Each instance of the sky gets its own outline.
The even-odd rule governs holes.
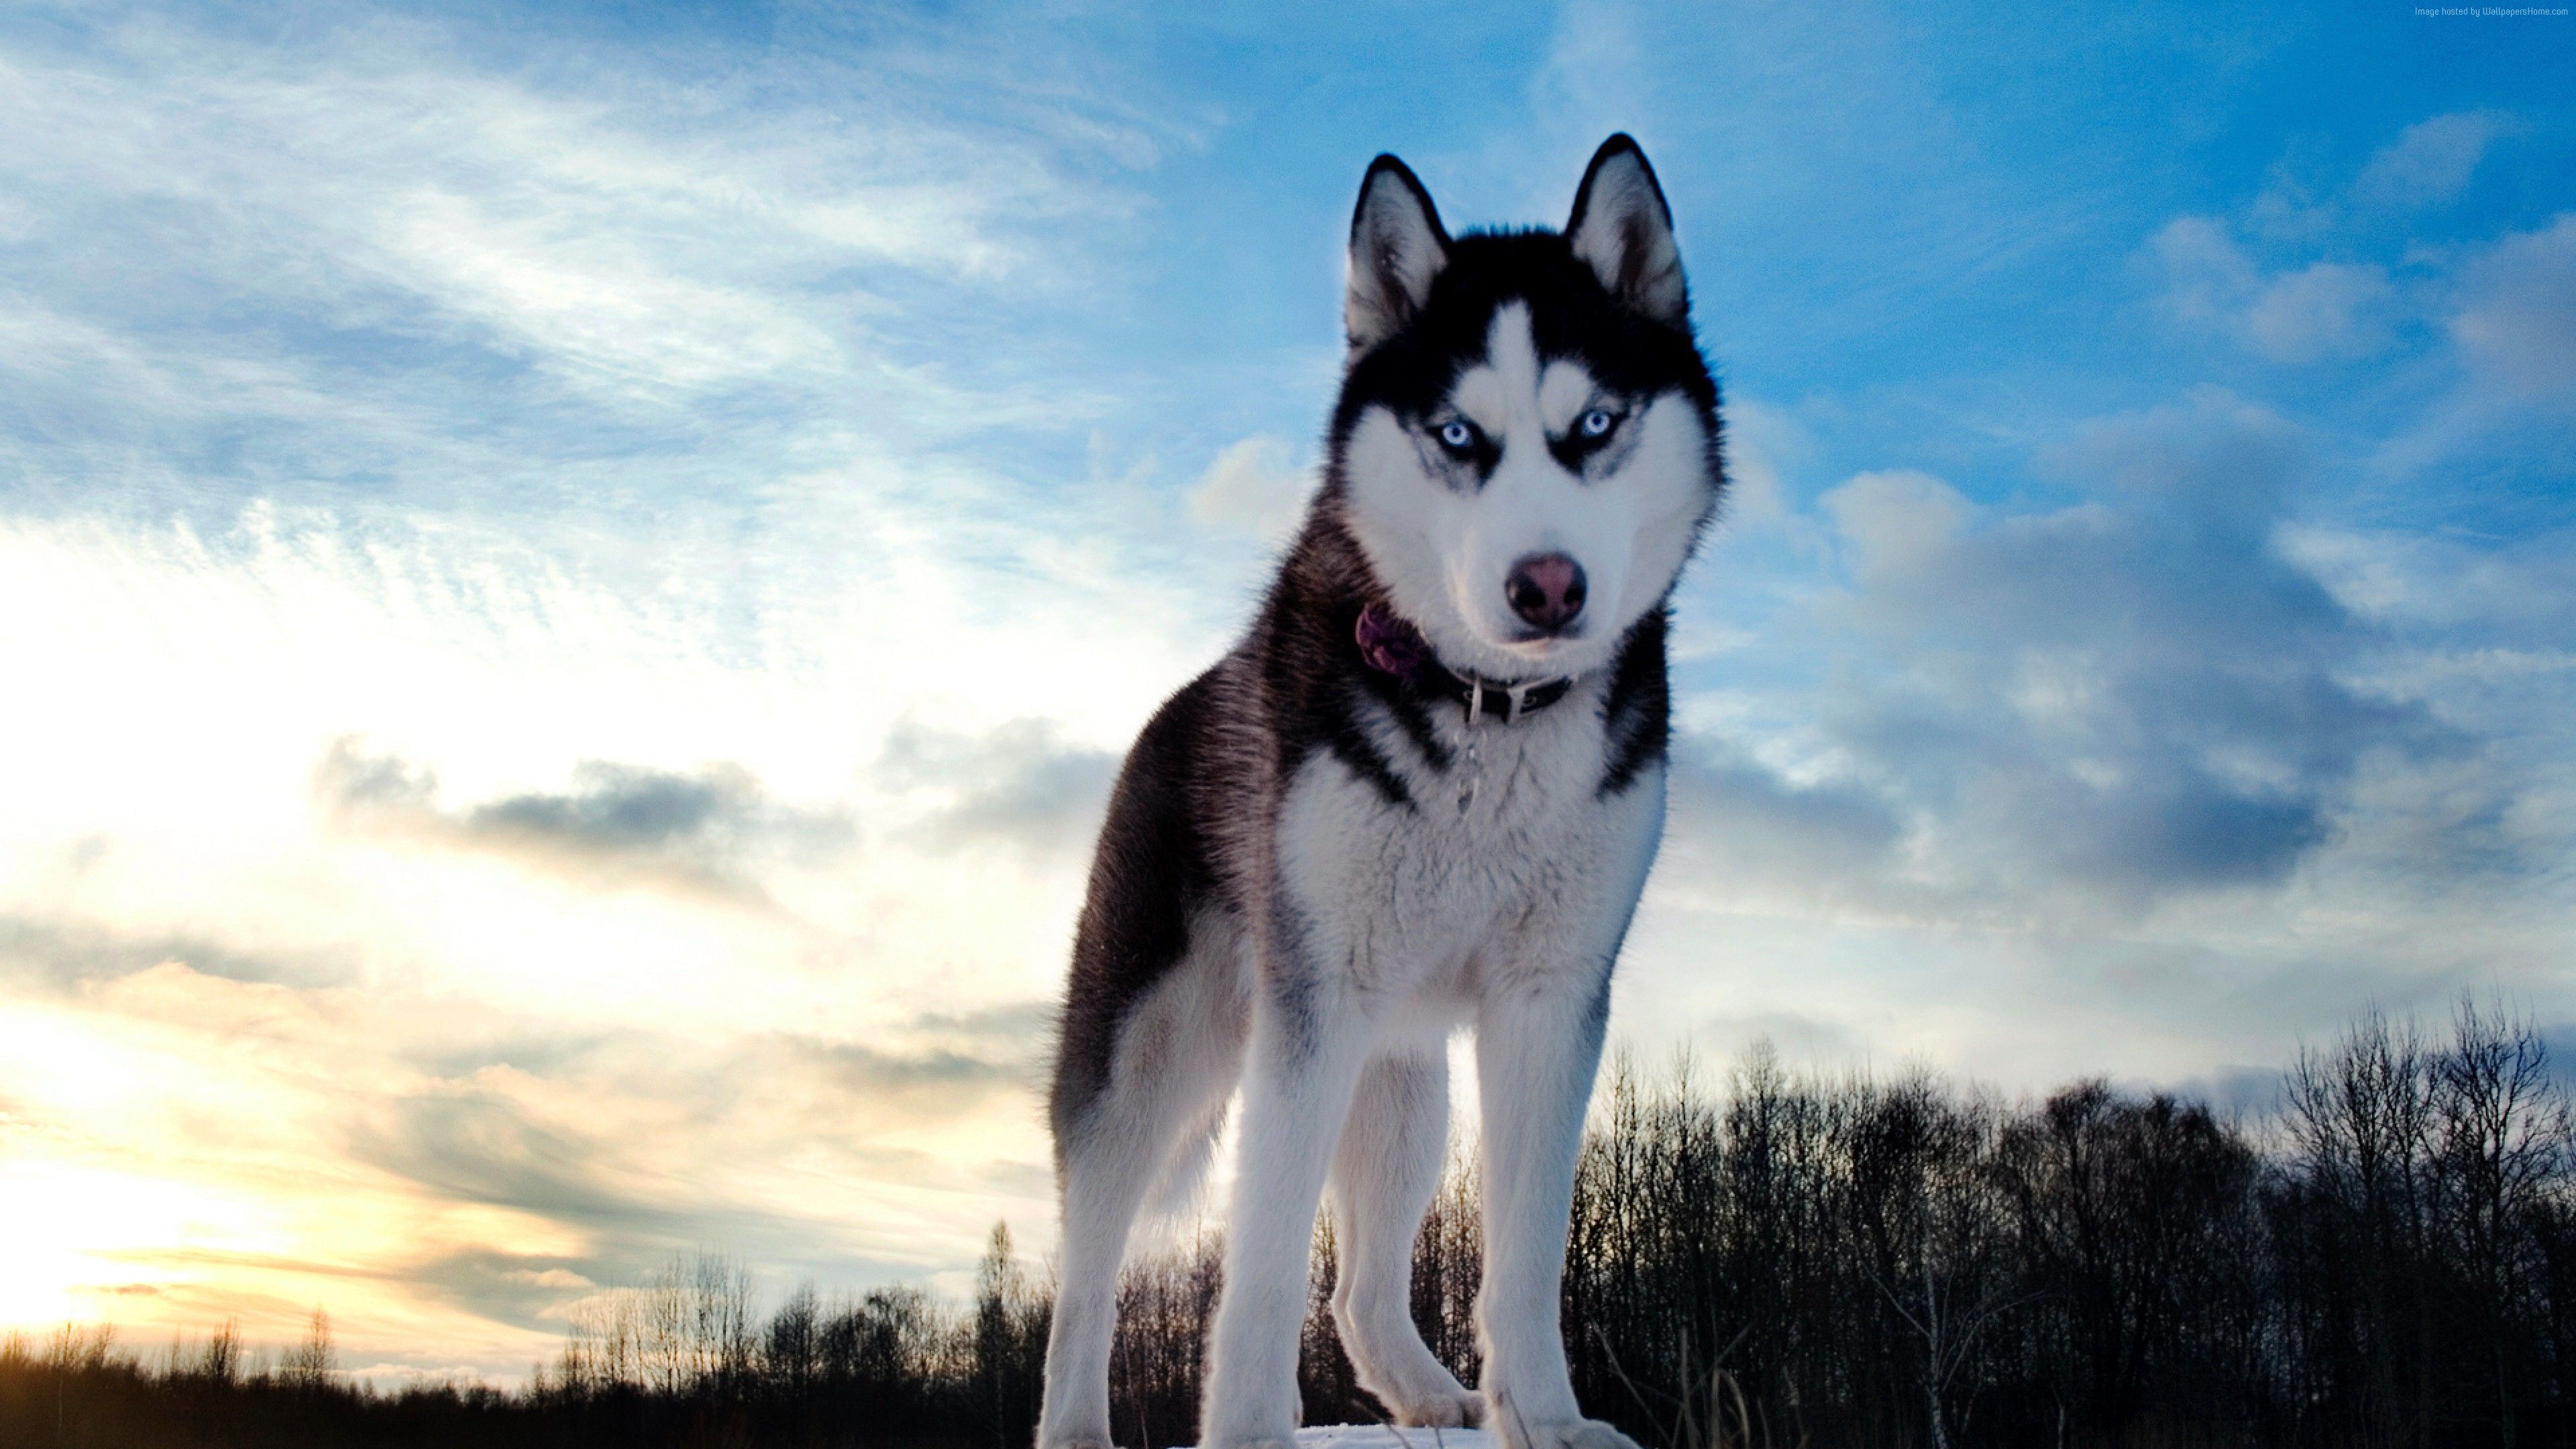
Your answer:
[[[104,1320],[144,1347],[236,1317],[252,1341],[289,1341],[325,1306],[353,1372],[512,1379],[552,1352],[579,1306],[688,1249],[738,1254],[768,1293],[918,1280],[953,1292],[997,1219],[1035,1256],[1054,1238],[1038,1082],[1092,830],[1133,730],[1239,632],[1308,488],[1339,365],[1341,242],[1369,158],[1402,154],[1455,226],[1559,223],[1587,155],[1614,129],[1639,136],[1667,189],[1730,430],[1730,505],[1678,594],[1673,817],[1615,991],[1612,1039],[1645,1062],[1771,1043],[1796,1067],[1936,1071],[2028,1094],[2085,1074],[2250,1102],[2281,1063],[2367,1009],[2432,1014],[2473,990],[2576,1035],[2576,19],[2365,6],[1584,4],[1553,7],[17,5],[0,16],[0,1215],[0,1328]]]

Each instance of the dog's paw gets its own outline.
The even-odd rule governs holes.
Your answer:
[[[1038,1449],[1117,1449],[1112,1440],[1104,1435],[1088,1433],[1043,1437],[1039,1440]]]
[[[1395,1424],[1407,1427],[1466,1428],[1475,1426],[1483,1420],[1484,1402],[1480,1394],[1461,1388],[1406,1396],[1389,1404]]]
[[[1637,1443],[1606,1422],[1588,1419],[1579,1419],[1554,1423],[1529,1424],[1513,1422],[1507,1417],[1495,1426],[1498,1436],[1507,1449],[1641,1449]]]

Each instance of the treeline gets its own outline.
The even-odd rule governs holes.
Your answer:
[[[2186,1100],[2083,1082],[2037,1103],[2007,1103],[1917,1074],[1889,1080],[1792,1075],[1759,1050],[1718,1085],[1684,1065],[1652,1082],[1616,1066],[1582,1154],[1565,1295],[1569,1349],[1584,1402],[1646,1442],[1685,1446],[2526,1446],[2576,1443],[2576,1124],[2532,1026],[2464,1006],[2439,1038],[2374,1016],[2284,1074],[2278,1109],[2238,1122]],[[681,1259],[650,1283],[588,1301],[557,1358],[517,1392],[446,1386],[380,1396],[334,1374],[326,1325],[275,1361],[248,1355],[231,1332],[149,1363],[116,1353],[103,1330],[0,1343],[0,1444],[315,1444],[1027,1446],[1034,1428],[1048,1294],[998,1229],[969,1303],[946,1303],[912,1287],[826,1300],[808,1287],[763,1318],[742,1267],[719,1258]],[[1113,1416],[1120,1441],[1147,1449],[1190,1443],[1218,1279],[1219,1240],[1207,1232],[1130,1270],[1113,1364]],[[1471,1312],[1481,1240],[1472,1172],[1453,1165],[1416,1248],[1414,1310],[1434,1351],[1474,1382]],[[1308,1423],[1371,1419],[1328,1320],[1333,1244],[1322,1232],[1302,1366]]]
[[[2249,1127],[2168,1095],[2129,1095],[2089,1082],[2020,1108],[1950,1092],[1928,1078],[1827,1083],[1791,1078],[1758,1053],[1718,1099],[1677,1082],[1650,1091],[1621,1074],[1585,1151],[1564,1308],[1585,1401],[1639,1431],[1686,1426],[1692,1440],[1865,1445],[2563,1445],[2576,1429],[2576,1179],[2569,1100],[2533,1027],[2463,1005],[2443,1041],[2375,1016],[2286,1073],[2279,1111]],[[1443,1326],[1464,1322],[1461,1301],[1437,1306]]]
[[[281,1353],[248,1347],[230,1322],[199,1342],[180,1340],[149,1354],[121,1350],[107,1325],[69,1325],[33,1342],[23,1334],[0,1335],[0,1446],[16,1449],[62,1446],[108,1449],[154,1449],[158,1446],[445,1445],[538,1446],[563,1442],[530,1423],[519,1398],[487,1385],[428,1384],[385,1396],[339,1375],[326,1316],[317,1311],[306,1339]]]

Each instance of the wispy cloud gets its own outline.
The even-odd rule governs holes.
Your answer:
[[[599,53],[580,65],[504,69],[468,60],[453,31],[385,15],[344,17],[255,41],[163,12],[109,10],[0,39],[0,121],[17,141],[1,161],[13,284],[0,292],[1,368],[26,427],[7,430],[24,486],[92,480],[106,467],[159,497],[181,493],[154,465],[252,490],[304,493],[318,479],[399,489],[411,502],[567,498],[562,465],[628,458],[624,487],[669,475],[673,450],[762,454],[860,432],[922,440],[1041,416],[1033,398],[956,346],[960,328],[996,328],[995,306],[1072,287],[1078,260],[1069,243],[1133,210],[1122,178],[1156,153],[1151,125],[1075,88],[1034,88],[1000,108],[989,77],[976,104],[959,104],[948,75],[923,67],[850,65],[820,53],[750,78],[711,72],[680,87],[638,57]],[[1057,394],[1053,417],[1081,416],[1095,404],[1081,392]]]
[[[664,883],[771,906],[752,873],[762,856],[780,853],[828,861],[853,842],[855,827],[843,811],[794,809],[773,802],[753,774],[737,765],[716,765],[689,774],[592,760],[576,765],[569,790],[515,793],[457,810],[442,810],[436,776],[395,756],[367,754],[357,739],[336,739],[314,772],[317,801],[341,824],[517,858],[555,872],[603,884]]]

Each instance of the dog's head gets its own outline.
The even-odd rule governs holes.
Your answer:
[[[1721,486],[1715,384],[1691,337],[1686,284],[1661,188],[1637,144],[1620,134],[1600,147],[1580,184],[1565,230],[1447,235],[1421,182],[1394,156],[1379,156],[1363,182],[1351,233],[1345,319],[1351,349],[1331,434],[1326,493],[1397,610],[1416,625],[1449,666],[1500,679],[1581,673],[1605,664],[1628,629],[1664,600],[1714,508]]]

